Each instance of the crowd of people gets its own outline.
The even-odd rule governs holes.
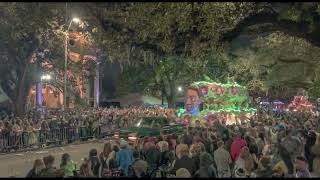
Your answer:
[[[97,108],[75,109],[67,111],[53,110],[42,113],[35,111],[31,111],[23,117],[18,117],[13,114],[8,115],[3,113],[0,119],[0,151],[25,147],[37,146],[46,142],[46,139],[58,136],[65,136],[69,143],[75,141],[79,137],[86,137],[91,136],[98,137],[99,125],[103,124],[109,127],[109,129],[114,129],[128,126],[136,117],[143,116],[160,116],[171,117],[171,113],[175,111],[171,109],[151,109],[139,107],[133,108]]]
[[[133,142],[122,139],[109,140],[104,146],[103,151],[99,153],[96,149],[92,149],[82,164],[76,164],[72,159],[72,154],[62,154],[60,167],[54,167],[55,158],[51,155],[35,161],[34,166],[26,176],[31,177],[149,177],[182,177],[186,178],[197,177],[299,177],[320,177],[320,153],[319,118],[313,113],[287,112],[287,113],[275,116],[269,113],[256,114],[251,119],[240,124],[227,125],[225,119],[220,119],[211,127],[186,128],[184,133],[179,135],[176,134],[156,137],[146,137]],[[174,119],[173,111],[161,109],[156,110],[128,109],[115,111],[108,109],[101,114],[116,121],[122,121],[116,116],[121,114],[123,123],[119,126],[125,126],[137,116],[145,115],[156,116],[163,115]]]

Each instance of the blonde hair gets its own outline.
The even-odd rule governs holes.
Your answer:
[[[202,148],[200,143],[195,143],[197,144],[192,144],[190,148],[190,153],[191,157],[195,155],[200,155],[201,151],[202,153]]]
[[[168,142],[164,141],[160,141],[159,143],[158,141],[158,145],[160,149],[160,152],[164,152],[169,150],[169,146]]]
[[[243,147],[240,153],[240,157],[245,161],[245,169],[246,171],[251,173],[252,170],[254,170],[254,161],[252,156],[249,151],[248,147],[244,147],[244,149]]]
[[[188,156],[189,152],[189,150],[188,145],[184,144],[179,144],[176,148],[176,153],[182,156]]]
[[[191,175],[189,171],[185,168],[181,168],[177,170],[176,173],[176,177],[183,178],[191,178]]]

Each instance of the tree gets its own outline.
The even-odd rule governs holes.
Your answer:
[[[97,20],[98,25],[99,38],[102,46],[106,47],[110,60],[118,60],[122,62],[124,66],[138,64],[143,59],[145,63],[152,65],[155,72],[150,84],[153,87],[163,88],[161,91],[165,94],[170,102],[170,107],[174,102],[175,86],[178,81],[185,81],[202,75],[207,63],[202,63],[209,57],[211,53],[220,51],[218,41],[221,34],[231,28],[254,8],[254,3],[118,3],[100,3],[96,5],[89,3],[85,5]],[[146,59],[146,53],[151,55]]]
[[[55,84],[61,87],[63,80],[64,62],[60,60],[64,58],[64,50],[62,47],[64,40],[64,34],[61,33],[69,27],[65,22],[65,13],[64,4],[40,3],[2,3],[0,4],[7,7],[2,12],[0,19],[1,28],[0,33],[0,38],[3,43],[0,44],[2,50],[0,55],[1,71],[0,83],[6,93],[10,98],[14,111],[19,115],[23,115],[25,110],[26,99],[31,86],[35,83],[40,81],[41,72],[52,72],[56,78]],[[77,72],[82,72],[82,65],[77,69],[77,65],[71,63],[70,69]],[[89,34],[83,33],[84,37]]]

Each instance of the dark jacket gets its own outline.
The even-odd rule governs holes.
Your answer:
[[[89,158],[91,165],[91,169],[94,175],[94,176],[98,177],[99,175],[99,169],[101,164],[98,157],[90,157],[90,160]]]
[[[32,177],[30,178],[34,177],[38,177],[38,173],[37,175],[34,168],[32,169],[28,172],[28,173],[26,177],[29,178],[27,177]]]
[[[200,166],[200,156],[198,155],[196,155],[191,158],[194,160],[195,166],[195,171],[199,170]]]
[[[194,160],[188,157],[188,156],[185,156],[181,157],[182,158],[176,160],[173,168],[171,172],[172,172],[174,175],[176,171],[181,168],[185,168],[189,171],[191,175],[194,175],[196,171],[196,168]]]
[[[273,177],[274,172],[273,172],[271,168],[266,168],[268,169],[263,169],[259,170],[259,168],[255,173],[257,178],[261,178],[266,177],[264,178],[269,178]]]
[[[214,166],[212,165],[211,164],[208,168],[204,167],[200,167],[200,169],[195,173],[195,177],[203,178],[216,177],[217,177],[217,172]]]
[[[154,147],[152,147],[147,150],[146,151],[144,157],[145,157],[145,161],[148,163],[151,168],[156,168],[158,167],[160,158],[160,154],[159,150],[158,150]]]
[[[51,167],[49,168],[45,168],[41,170],[38,177],[57,177],[57,169],[55,167]]]
[[[214,161],[211,155],[210,154],[205,152],[206,153],[201,153],[201,155],[199,157],[200,162],[199,166],[200,166],[199,170],[195,173],[195,177],[205,178],[212,177],[217,177],[217,171],[213,164]]]
[[[163,166],[163,165],[167,166],[172,163],[174,159],[174,155],[173,153],[169,151],[165,151],[165,152],[160,153],[159,166]]]

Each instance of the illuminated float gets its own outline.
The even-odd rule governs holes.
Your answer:
[[[247,91],[246,87],[240,85],[235,82],[229,82],[225,84],[214,82],[209,78],[207,76],[206,81],[201,81],[192,83],[189,87],[186,92],[186,105],[185,109],[178,110],[178,115],[182,118],[181,123],[187,126],[211,126],[218,120],[226,120],[226,124],[234,124],[238,122],[241,123],[241,121],[245,120],[252,116],[257,110],[253,108],[249,108],[248,101]]]
[[[308,101],[308,97],[306,96],[294,96],[294,98],[292,102],[288,105],[288,110],[291,110],[299,112],[310,111],[311,111],[316,108],[315,107],[313,104]]]
[[[285,102],[284,104],[282,101],[276,100],[272,102],[273,101],[267,101],[269,100],[265,99],[259,102],[260,108],[261,109],[263,109],[263,111],[268,112],[266,111],[273,110],[271,111],[276,112],[280,113],[285,112],[286,108]]]

